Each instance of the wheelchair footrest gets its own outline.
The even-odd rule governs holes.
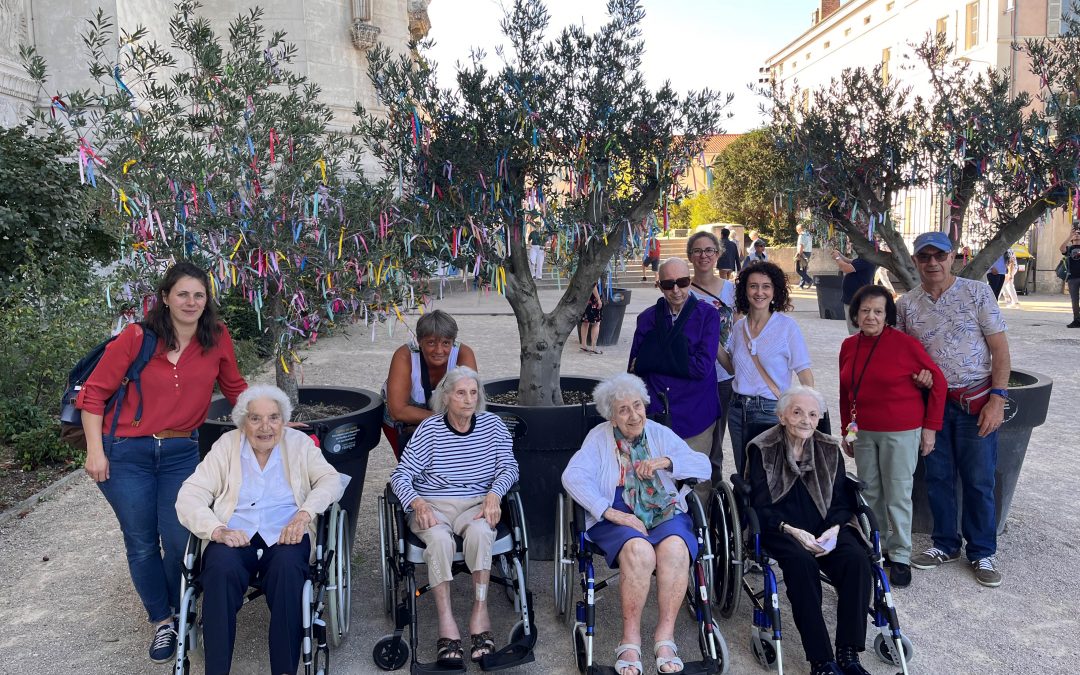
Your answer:
[[[684,671],[681,671],[682,675],[714,675],[720,672],[716,664],[711,661],[702,661],[684,662]]]
[[[531,635],[527,636],[496,651],[485,655],[480,660],[480,669],[486,672],[502,670],[533,662],[535,658],[533,650],[536,640],[535,628]]]
[[[443,666],[435,662],[426,664],[418,662],[413,662],[411,666],[411,671],[412,675],[443,675],[455,673],[466,673],[467,671],[465,666],[458,668]]]

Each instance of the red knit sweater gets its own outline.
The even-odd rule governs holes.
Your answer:
[[[941,431],[947,386],[944,376],[917,339],[891,327],[885,327],[858,389],[857,402],[857,422],[860,430],[886,432],[911,430],[919,427]],[[853,370],[855,381],[859,379],[876,338],[865,336],[860,332],[844,340],[839,354],[841,434],[850,421]],[[924,369],[931,370],[934,382],[928,402],[924,404],[923,390],[915,385],[912,376]]]
[[[197,339],[193,339],[181,354],[175,367],[167,358],[167,347],[159,340],[156,352],[141,374],[141,388],[144,400],[141,423],[137,427],[132,425],[139,400],[138,391],[131,385],[125,398],[116,432],[117,437],[147,436],[165,430],[189,431],[197,429],[205,420],[216,381],[231,404],[248,385],[239,372],[230,335],[224,326],[216,346],[205,353]],[[125,328],[117,338],[107,346],[104,354],[77,397],[76,406],[88,412],[101,415],[108,398],[116,391],[128,368],[140,350],[143,332],[141,326],[135,324]],[[103,432],[107,434],[111,426],[112,412],[103,419]]]

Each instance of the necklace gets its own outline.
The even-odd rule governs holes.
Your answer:
[[[852,364],[851,385],[851,398],[850,421],[846,428],[845,440],[849,445],[856,441],[858,432],[856,402],[859,391],[871,358],[885,330],[883,327],[883,331],[876,336],[857,379],[855,373],[859,351],[862,341],[862,334],[857,340],[855,353]]]

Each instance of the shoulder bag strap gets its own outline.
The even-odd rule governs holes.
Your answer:
[[[750,339],[748,324],[744,322],[744,329],[747,339],[747,349],[757,369],[760,376],[777,399],[781,397],[781,392],[779,388],[763,367],[757,355],[753,353],[750,347]]]

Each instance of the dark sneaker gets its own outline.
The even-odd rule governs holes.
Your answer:
[[[1002,575],[996,568],[993,555],[978,560],[972,561],[971,565],[977,581],[982,585],[989,587],[998,587],[1002,582]]]
[[[836,663],[843,675],[870,675],[870,673],[861,666],[859,659],[858,652],[854,647],[838,646],[836,654]]]
[[[167,663],[173,659],[175,654],[177,641],[177,633],[175,623],[171,622],[170,623],[159,625],[149,649],[149,657],[152,662],[160,664]]]
[[[904,588],[910,585],[912,578],[911,567],[907,564],[897,562],[893,562],[890,569],[889,576],[890,583],[892,587],[900,588]]]
[[[828,661],[824,662],[816,662],[811,664],[811,675],[844,675],[844,673],[839,667],[835,661]]]
[[[1080,319],[1074,319],[1071,323],[1066,326],[1069,328],[1080,328]]]
[[[910,562],[910,566],[918,569],[933,569],[943,564],[955,561],[959,559],[960,555],[959,551],[949,554],[935,547],[931,547],[923,552],[912,557]]]

